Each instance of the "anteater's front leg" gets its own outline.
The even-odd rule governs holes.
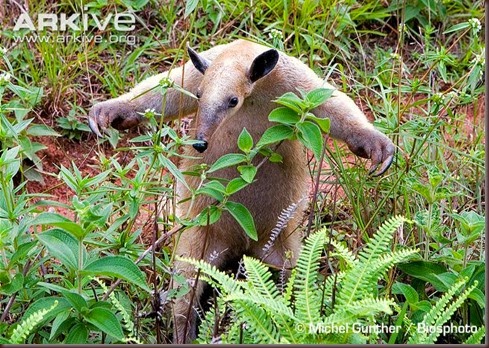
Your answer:
[[[143,119],[141,115],[148,109],[153,109],[158,113],[163,114],[164,119],[169,121],[181,116],[189,115],[196,112],[197,108],[197,101],[193,98],[181,92],[176,88],[169,88],[165,94],[162,94],[162,90],[159,86],[161,81],[168,79],[170,84],[174,84],[194,94],[195,94],[202,79],[202,74],[195,69],[192,63],[188,63],[181,67],[175,67],[170,70],[148,78],[137,85],[129,92],[116,98],[101,102],[94,105],[89,112],[89,125],[93,132],[100,136],[103,131],[111,126],[118,129],[127,129],[138,125]],[[211,48],[201,54],[211,61],[224,49],[225,45],[221,45]]]

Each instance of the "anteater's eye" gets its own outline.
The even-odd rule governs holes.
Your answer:
[[[234,97],[230,98],[228,106],[231,108],[236,106],[238,103],[238,99],[237,97]]]
[[[201,92],[199,91],[197,91],[195,95],[197,98],[198,99],[202,98],[201,97]]]

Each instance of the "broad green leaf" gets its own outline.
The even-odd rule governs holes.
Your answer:
[[[28,135],[35,136],[53,136],[57,137],[61,136],[58,132],[54,131],[51,127],[41,124],[34,124],[28,128],[26,132]]]
[[[15,132],[15,134],[19,134],[34,120],[32,117],[31,119],[21,120],[17,123],[13,125],[13,128]]]
[[[418,302],[419,301],[419,297],[417,291],[411,286],[407,284],[397,282],[393,284],[392,289],[392,293],[395,294],[402,294],[406,299],[406,300],[409,304],[413,304]]]
[[[306,119],[314,121],[317,125],[318,124],[321,129],[322,132],[326,134],[328,134],[330,130],[330,119],[328,118],[321,118],[317,117],[313,114],[312,113],[308,113],[306,116]]]
[[[255,166],[251,165],[248,165],[244,166],[240,166],[237,168],[243,179],[244,180],[249,183],[251,183],[253,180],[257,172],[257,168]]]
[[[164,167],[168,169],[172,175],[186,187],[189,188],[189,187],[182,173],[173,162],[161,154],[158,155],[158,161],[159,159],[160,163],[164,165]]]
[[[290,126],[284,125],[277,125],[267,129],[263,134],[256,146],[258,147],[262,147],[270,144],[277,143],[283,140],[290,139],[294,135],[294,131]]]
[[[153,135],[149,134],[145,134],[129,139],[128,141],[132,143],[143,142],[148,142],[153,140]]]
[[[460,228],[457,234],[457,240],[461,243],[465,245],[469,245],[482,236],[485,229],[485,217],[482,215],[480,215],[474,211],[464,211],[459,214],[455,213],[451,214],[452,217],[460,223]]]
[[[248,209],[243,205],[239,203],[229,201],[225,203],[226,210],[230,213],[243,229],[248,236],[253,240],[257,241],[258,239],[257,233],[253,219]]]
[[[24,282],[24,277],[21,273],[17,273],[8,284],[0,284],[0,294],[6,295],[9,296],[19,291],[23,288]]]
[[[279,153],[275,152],[274,152],[270,155],[269,160],[270,162],[275,163],[281,163],[283,162],[283,158]]]
[[[9,263],[7,264],[11,267],[8,268],[13,268],[12,266],[19,260],[24,260],[29,252],[37,243],[36,241],[32,242],[23,243],[17,247],[15,252],[10,259]]]
[[[275,109],[270,113],[268,117],[269,121],[286,124],[295,124],[300,121],[300,117],[298,113],[297,112],[286,107],[280,107]]]
[[[469,298],[474,300],[478,303],[481,308],[485,308],[486,304],[486,300],[485,295],[480,289],[476,288],[475,287],[471,293],[470,292]]]
[[[110,277],[121,278],[140,287],[148,292],[151,291],[146,283],[146,278],[142,271],[135,265],[133,261],[121,256],[107,256],[96,260],[86,265],[82,271],[82,274],[97,276],[106,276]]]
[[[75,192],[79,191],[78,190],[78,186],[77,169],[78,168],[74,167],[74,173],[71,173],[70,170],[61,165],[59,173],[59,175],[69,188],[70,188]]]
[[[66,333],[73,325],[75,321],[75,317],[71,317],[71,308],[63,311],[58,314],[53,321],[51,325],[51,329],[49,339],[51,341],[62,333]]]
[[[4,150],[2,151],[1,160],[0,164],[4,165],[12,162],[13,161],[17,160],[17,158],[20,148],[20,146],[15,146],[17,147],[14,147],[5,151]]]
[[[54,283],[40,282],[38,282],[37,285],[45,288],[58,293],[62,294],[63,292],[68,290],[68,289],[62,286],[58,285]]]
[[[203,185],[203,186],[196,191],[196,194],[205,194],[215,199],[220,202],[223,200],[223,193],[225,192],[225,188],[224,187],[219,181],[215,180],[211,180]]]
[[[296,126],[299,131],[298,137],[301,139],[304,145],[311,150],[312,150],[317,160],[320,159],[323,146],[324,142],[321,132],[318,126],[310,121],[305,121],[296,125]]]
[[[77,293],[71,291],[66,290],[62,291],[62,293],[65,298],[66,298],[71,305],[78,313],[82,313],[88,309],[88,305],[86,301],[82,296]]]
[[[322,88],[318,88],[309,92],[306,97],[307,99],[310,103],[309,107],[314,108],[322,104],[331,97],[334,91],[334,89]]]
[[[253,146],[253,140],[250,134],[245,127],[240,134],[238,138],[238,143],[237,143],[240,150],[246,153],[250,151]]]
[[[445,285],[435,275],[447,272],[447,269],[439,263],[430,262],[426,261],[410,261],[412,262],[398,264],[397,267],[404,272],[414,277],[430,283],[439,291],[446,291],[447,289]]]
[[[106,171],[100,173],[92,177],[88,178],[84,178],[85,183],[84,186],[87,187],[97,185],[103,182],[110,173],[111,175],[111,171],[110,170],[106,170]]]
[[[102,331],[118,340],[123,340],[124,336],[121,325],[119,321],[115,315],[109,310],[105,308],[97,307],[91,310],[85,317],[86,320]]]
[[[446,288],[447,289],[448,289],[454,285],[457,281],[458,280],[458,276],[455,273],[451,272],[444,272],[446,273],[436,274],[434,275],[439,281],[443,283]]]
[[[74,271],[78,269],[78,255],[80,243],[72,234],[60,229],[51,229],[37,234],[37,237],[53,257],[57,259],[71,271]],[[83,246],[83,256],[82,264],[85,260],[86,256],[86,251]]]
[[[228,195],[235,194],[233,193],[237,192],[250,184],[244,180],[244,179],[240,177],[232,180],[228,183],[225,190]]]
[[[419,310],[423,312],[429,312],[432,308],[432,306],[430,302],[426,300],[424,300],[411,304],[412,310]]]
[[[9,86],[12,91],[22,99],[28,102],[30,107],[34,107],[37,103],[39,103],[42,98],[43,94],[43,88],[41,87],[33,87],[31,86],[28,88],[23,87],[18,85],[10,84]]]
[[[279,104],[287,107],[293,110],[297,113],[300,113],[302,108],[300,107],[304,105],[304,103],[297,95],[292,92],[287,92],[274,101]]]
[[[86,326],[82,323],[77,323],[70,329],[64,341],[65,344],[85,344],[88,342],[88,338],[89,332]]]
[[[106,137],[113,149],[115,149],[120,138],[120,134],[119,131],[114,128],[109,128],[105,130],[105,132],[107,135],[107,137]],[[103,138],[99,138],[102,140],[103,140]]]
[[[206,226],[211,225],[217,222],[221,216],[222,214],[222,210],[217,207],[213,205],[212,205],[203,209],[203,211],[201,212],[197,218],[198,224],[198,225],[202,226]]]
[[[36,181],[41,183],[41,185],[44,185],[45,181],[44,182],[44,178],[40,172],[35,169],[37,168],[32,166],[25,164],[27,163],[23,163],[23,173],[27,180],[30,181]]]
[[[23,318],[27,318],[31,315],[43,309],[47,309],[52,307],[57,300],[58,305],[43,318],[43,322],[48,321],[55,317],[59,314],[65,311],[70,311],[72,307],[70,303],[64,298],[57,296],[52,296],[48,297],[43,297],[39,299],[30,305],[27,309],[23,315]]]
[[[222,156],[218,159],[215,162],[210,168],[207,172],[211,173],[221,169],[237,165],[247,161],[247,159],[245,155],[241,154],[229,153],[231,154],[226,154]]]
[[[45,225],[58,227],[70,233],[79,240],[83,239],[85,235],[85,231],[80,225],[61,215],[57,213],[44,212],[40,214],[32,221],[32,225]]]
[[[12,179],[18,172],[20,168],[21,162],[19,158],[15,158],[19,151],[20,147],[18,146],[8,150],[3,151],[2,155],[0,158],[0,169],[4,177],[3,178],[4,181],[8,181]]]
[[[421,8],[420,6],[407,5],[404,10],[405,14],[404,15],[404,19],[405,23],[407,23],[412,19],[418,16],[419,13]]]
[[[47,149],[48,148],[44,145],[40,143],[31,141],[30,138],[26,137],[19,137],[18,141],[22,148],[23,154],[31,160],[37,165],[39,165],[40,160],[36,153],[41,150]]]
[[[194,11],[198,4],[199,0],[187,0],[186,3],[185,7],[184,18],[186,18]]]
[[[91,308],[100,307],[108,309],[112,309],[112,304],[110,302],[106,301],[100,301],[100,300],[95,303],[91,304]]]

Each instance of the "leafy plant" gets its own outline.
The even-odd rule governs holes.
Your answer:
[[[84,133],[91,132],[87,124],[79,120],[76,116],[76,114],[79,110],[79,108],[73,107],[69,112],[66,117],[61,117],[57,118],[58,125],[61,129],[61,134],[66,136],[70,139],[74,139],[80,141]]]
[[[436,303],[424,316],[422,321],[417,324],[417,330],[410,326],[410,337],[407,344],[429,344],[434,343],[439,336],[443,333],[445,335],[456,330],[452,329],[451,324],[448,328],[442,326],[450,319],[453,314],[462,304],[466,300],[477,285],[477,282],[466,289],[455,299],[455,295],[466,283],[467,279],[462,279],[453,285]],[[479,327],[474,334],[478,331],[483,331],[485,327]],[[405,320],[405,322],[409,322],[409,320]]]
[[[28,317],[20,324],[16,327],[11,336],[9,340],[4,339],[0,338],[0,341],[3,341],[3,343],[19,344],[23,342],[35,327],[37,325],[43,321],[45,316],[55,309],[58,303],[56,300],[51,307],[45,309],[41,309],[37,312],[33,313]]]
[[[404,219],[398,216],[386,222],[357,257],[344,248],[340,247],[337,255],[349,262],[346,269],[321,281],[319,271],[321,255],[326,239],[326,229],[319,231],[307,238],[303,249],[298,259],[296,268],[292,272],[284,291],[280,292],[272,280],[272,274],[262,262],[245,256],[243,260],[246,279],[242,281],[231,277],[200,260],[184,259],[201,270],[204,279],[218,289],[224,301],[232,310],[230,326],[222,337],[223,342],[234,343],[349,343],[372,342],[378,339],[376,332],[365,335],[353,328],[374,325],[380,314],[391,314],[395,303],[388,297],[380,297],[372,291],[388,269],[395,264],[407,260],[417,251],[410,249],[398,251],[390,251],[390,245],[395,231],[400,228]],[[211,342],[213,331],[207,329],[212,326],[204,323],[199,338],[199,342]],[[214,322],[219,322],[219,317],[213,318],[206,317]]]
[[[43,95],[43,89],[31,86],[25,87],[13,83],[11,74],[7,72],[0,72],[0,147],[2,151],[13,148],[18,146],[22,162],[21,173],[29,180],[43,181],[42,177],[39,173],[43,168],[41,159],[37,153],[47,147],[38,142],[32,141],[32,136],[58,136],[60,135],[46,125],[38,124],[33,123],[34,118],[25,118],[28,114],[40,101]],[[3,101],[5,93],[12,93],[15,97],[5,102]]]

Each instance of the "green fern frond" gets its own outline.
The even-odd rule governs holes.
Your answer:
[[[262,307],[271,313],[275,315],[285,316],[287,320],[297,320],[291,308],[286,305],[279,299],[269,299],[256,294],[242,294],[234,293],[236,294],[231,294],[225,297],[226,300],[231,302],[235,301],[239,301],[248,302],[251,304],[262,305]]]
[[[228,275],[225,272],[221,271],[214,266],[202,260],[197,260],[189,258],[184,258],[178,257],[178,260],[194,265],[197,268],[201,270],[204,274],[200,279],[206,278],[207,281],[217,288],[221,290],[226,294],[243,291],[243,284],[239,281]],[[205,277],[206,274],[209,277]]]
[[[215,311],[215,307],[212,306],[205,314],[199,326],[199,330],[197,339],[195,340],[200,344],[209,344],[211,341],[213,336],[214,328],[214,320],[216,315]]]
[[[333,251],[330,253],[330,257],[339,257],[345,261],[348,267],[348,268],[352,268],[354,265],[358,263],[358,261],[353,253],[340,243],[334,240],[331,240],[330,243],[333,247]]]
[[[25,341],[27,337],[36,326],[44,320],[46,315],[53,310],[58,305],[58,301],[55,301],[51,307],[44,309],[39,310],[35,312],[30,315],[19,324],[13,331],[12,335],[10,339],[10,343],[15,344],[19,344]]]
[[[351,330],[343,333],[324,332],[320,327],[351,327],[356,323],[376,323],[375,317],[380,314],[391,315],[396,304],[390,299],[375,298],[372,289],[376,289],[378,280],[396,263],[404,261],[418,251],[414,250],[403,250],[392,252],[389,246],[392,236],[385,236],[393,233],[405,220],[400,217],[390,220],[382,226],[366,248],[363,259],[359,260],[350,252],[337,243],[333,242],[336,254],[345,259],[350,268],[326,278],[323,282],[319,282],[319,264],[326,237],[326,229],[313,234],[306,240],[295,267],[282,293],[272,281],[272,276],[267,266],[260,261],[250,257],[244,257],[243,263],[246,270],[247,280],[238,281],[203,261],[184,259],[202,270],[201,279],[209,279],[222,292],[222,300],[231,307],[231,321],[228,325],[227,332],[220,337],[223,343],[357,343],[375,342],[378,338],[376,334],[366,336]],[[213,339],[214,322],[210,316],[202,328],[205,333],[199,341],[207,343]],[[337,286],[338,290],[333,308],[332,299]]]
[[[251,257],[245,256],[243,257],[243,261],[246,271],[248,281],[247,284],[250,292],[255,293],[267,299],[273,300],[279,298],[280,296],[276,285],[271,278],[272,278],[272,274],[267,266],[266,266],[261,262]]]
[[[401,249],[403,250],[398,250],[381,255],[378,256],[378,259],[372,259],[370,266],[370,270],[366,270],[372,275],[379,274],[379,276],[389,269],[395,264],[405,262],[412,256],[418,253],[420,249]]]
[[[403,217],[397,216],[384,223],[366,246],[364,251],[361,252],[359,256],[360,260],[353,268],[348,271],[337,297],[338,305],[347,305],[359,298],[361,298],[366,294],[371,293],[373,279],[377,279],[383,274],[378,270],[386,269],[392,266],[389,257],[382,259],[383,254],[390,252],[390,243],[392,240],[394,231],[398,229],[405,220]],[[393,260],[398,259],[405,253],[402,250],[401,252],[391,253]],[[404,251],[408,254],[414,251]]]
[[[291,304],[292,295],[294,287],[296,276],[297,273],[295,267],[291,272],[291,273],[288,279],[287,284],[284,291],[283,295],[284,299],[284,302],[289,305]]]
[[[486,332],[484,327],[480,327],[476,332],[471,335],[468,339],[463,342],[464,345],[473,344],[480,344],[483,338],[485,338],[485,334]]]
[[[234,308],[239,318],[246,323],[246,328],[255,339],[255,344],[270,344],[289,343],[281,339],[277,329],[269,315],[265,310],[246,301],[238,301],[233,302]]]
[[[362,251],[359,253],[358,257],[360,261],[368,263],[369,260],[392,250],[390,248],[393,238],[393,235],[396,230],[401,227],[404,222],[408,220],[401,216],[396,216],[392,217],[380,226],[375,234]]]
[[[326,235],[326,230],[322,229],[307,238],[298,259],[296,268],[298,270],[295,281],[296,315],[301,321],[308,322],[315,322],[320,315],[321,303],[321,293],[317,285],[318,273],[321,252],[324,246]]]
[[[403,249],[385,254],[374,260],[371,260],[369,267],[365,269],[364,284],[360,288],[367,290],[367,293],[371,293],[371,289],[384,274],[396,264],[400,263],[405,262],[412,256],[418,253],[420,249]]]
[[[448,289],[446,293],[439,299],[428,313],[426,313],[422,321],[428,325],[434,325],[438,317],[443,311],[449,302],[453,301],[453,298],[458,291],[467,283],[465,278],[458,281]]]
[[[319,323],[326,327],[348,327],[348,325],[356,321],[357,317],[354,313],[349,312],[345,311],[336,312],[331,314],[323,317],[315,322]],[[304,323],[304,325],[310,325],[310,323]]]
[[[473,285],[468,288],[461,294],[458,297],[455,301],[451,301],[449,305],[443,312],[439,313],[436,317],[435,326],[440,326],[447,322],[455,312],[463,303],[469,296],[473,290],[477,287],[479,281],[474,281]],[[465,279],[464,284],[469,280]]]
[[[216,299],[217,303],[210,308],[205,314],[203,318],[199,327],[199,333],[197,338],[197,342],[201,344],[210,344],[214,337],[214,331],[216,318],[223,315],[223,313],[216,313],[216,309],[225,308],[225,302],[222,297],[218,296]]]
[[[455,294],[466,284],[467,280],[465,277],[453,285],[436,303],[433,307],[424,317],[422,323],[426,326],[439,328],[448,321],[456,310],[460,307],[477,285],[478,281],[475,281],[473,285],[467,289],[453,302]],[[409,339],[408,343],[412,344],[423,343],[434,343],[437,338],[441,333],[439,330],[419,330]]]
[[[293,311],[287,304],[279,293],[275,283],[271,280],[272,275],[268,268],[260,261],[250,257],[244,256],[243,261],[246,271],[248,282],[246,282],[247,286],[244,294],[230,295],[226,298],[231,302],[237,300],[249,302],[252,305],[259,305],[270,314],[272,319],[281,330],[283,336],[288,339],[293,340],[294,329],[291,323],[296,320]]]
[[[254,344],[256,339],[251,335],[250,330],[246,330],[247,324],[238,319],[236,313],[233,313],[232,320],[228,330],[221,335],[222,343],[227,344]]]
[[[281,299],[275,299],[265,298],[257,294],[249,293],[251,294],[233,294],[229,295],[224,299],[231,303],[231,307],[236,302],[249,304],[250,308],[262,308],[271,319],[276,327],[280,328],[280,335],[290,343],[299,343],[294,339],[295,333],[294,325],[297,320],[291,308],[284,303]]]
[[[323,312],[330,314],[332,309],[333,291],[338,289],[338,285],[341,284],[346,274],[345,272],[338,272],[335,274],[333,274],[327,277],[323,283],[323,287],[322,291],[325,301],[323,304]]]
[[[395,302],[390,299],[369,298],[365,298],[359,301],[355,301],[348,305],[342,306],[341,309],[343,311],[349,312],[353,314],[358,317],[371,317],[377,315],[381,313],[385,313],[392,316],[392,309],[391,307],[395,306]]]

